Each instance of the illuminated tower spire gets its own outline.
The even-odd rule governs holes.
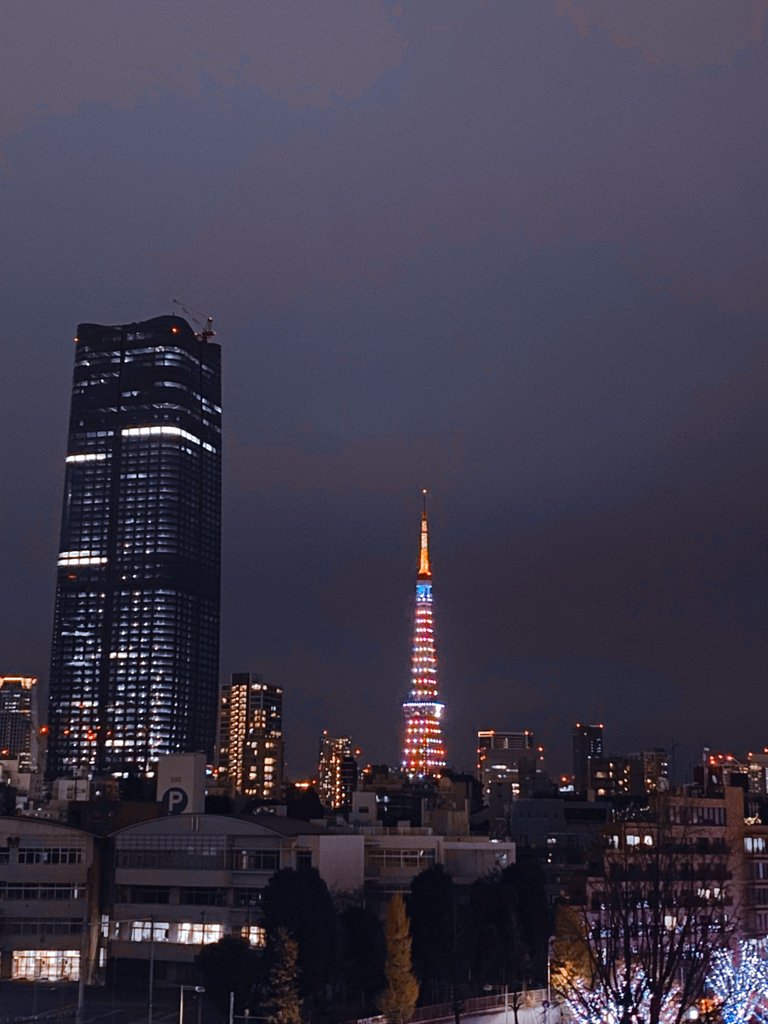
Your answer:
[[[429,560],[428,539],[428,526],[426,506],[426,496],[427,492],[425,488],[422,492],[423,497],[422,508],[421,531],[419,573],[419,578],[423,577],[427,578],[431,577],[431,573]]]
[[[426,505],[426,490],[424,490],[421,523],[419,566],[416,585],[416,596],[411,663],[411,682],[409,694],[402,706],[404,717],[403,768],[412,778],[438,774],[445,766],[445,752],[442,734],[441,722],[444,704],[439,701],[436,652],[434,636],[432,601],[432,584],[428,542],[428,525]]]

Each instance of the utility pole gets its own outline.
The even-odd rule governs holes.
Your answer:
[[[150,947],[149,970],[148,1012],[147,1017],[148,1024],[153,1024],[153,996],[154,974],[155,942],[155,927],[154,916],[150,916]]]
[[[78,990],[75,1017],[76,1024],[82,1024],[83,1020],[86,976],[88,962],[89,942],[89,918],[87,915],[83,925],[80,946],[80,953],[78,977]],[[86,909],[86,915],[89,913]]]

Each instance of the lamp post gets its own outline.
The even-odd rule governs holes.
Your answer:
[[[183,1020],[184,1010],[184,994],[185,990],[191,991],[202,995],[205,991],[204,986],[182,985],[180,987],[179,1016],[178,1024],[184,1024]]]

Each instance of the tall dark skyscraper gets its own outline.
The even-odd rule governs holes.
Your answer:
[[[49,706],[49,775],[60,775],[83,769],[110,773],[133,766],[144,772],[159,754],[199,750],[213,752],[217,714],[218,678],[221,503],[221,351],[208,330],[197,335],[182,317],[162,316],[144,322],[115,326],[80,324],[77,334],[53,633]]]

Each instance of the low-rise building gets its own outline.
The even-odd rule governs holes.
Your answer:
[[[102,863],[101,850],[95,837],[84,831],[44,819],[14,817],[3,820],[3,836],[0,840],[0,978],[21,980],[76,981],[84,969],[84,979],[89,983],[98,982],[104,962],[101,909],[99,903]]]
[[[407,891],[414,877],[423,871],[436,865],[442,865],[455,883],[467,885],[491,871],[504,868],[515,862],[515,843],[491,840],[478,836],[445,836],[433,834],[431,829],[406,826],[387,828],[379,826],[374,828],[363,828],[365,844],[365,887],[373,896]]]
[[[197,981],[194,960],[202,946],[228,935],[242,936],[255,945],[263,944],[262,895],[272,876],[280,869],[314,867],[332,892],[377,897],[408,889],[414,877],[429,866],[442,865],[458,884],[468,884],[492,870],[504,868],[515,861],[515,844],[461,834],[437,834],[430,828],[354,824],[375,819],[376,795],[357,794],[367,813],[359,813],[352,823],[316,824],[267,813],[244,817],[197,813],[171,813],[135,822],[102,837],[47,818],[5,818],[7,835],[0,853],[0,978],[75,982],[82,972],[89,985],[110,978],[115,982],[147,984],[150,970],[157,986]]]
[[[331,890],[363,889],[363,838],[357,835],[333,833],[322,827],[274,815],[260,815],[249,819],[206,814],[176,814],[124,828],[112,836],[114,864],[109,927],[108,958],[121,978],[146,974],[151,956],[154,960],[154,975],[158,983],[182,982],[194,976],[193,961],[201,946],[229,935],[243,936],[256,946],[264,942],[260,911],[262,893],[275,871],[284,868],[316,867]]]

